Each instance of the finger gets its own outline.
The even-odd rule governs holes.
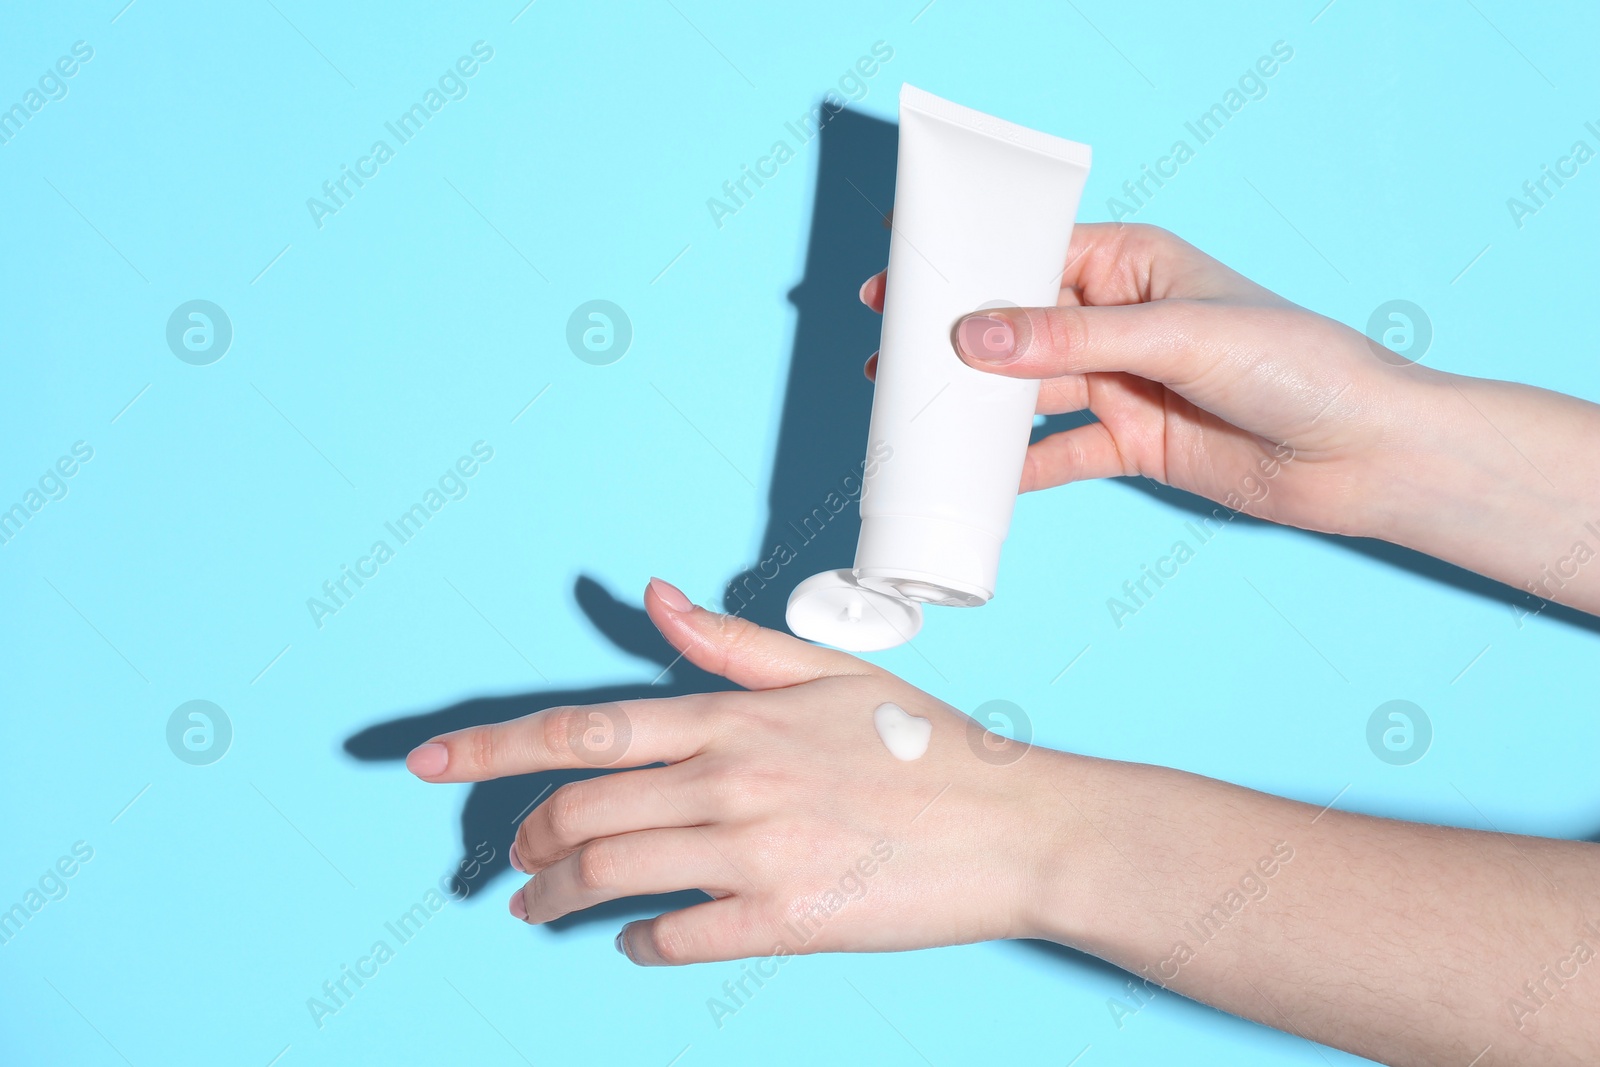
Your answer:
[[[1039,398],[1036,404],[1036,414],[1053,415],[1081,411],[1090,406],[1088,380],[1083,375],[1071,375],[1041,381]]]
[[[1044,379],[1098,372],[1128,372],[1182,391],[1223,366],[1229,348],[1255,340],[1251,316],[1237,312],[1228,318],[1213,305],[1183,301],[1160,302],[1111,307],[1003,308],[966,316],[955,327],[956,352],[969,366],[1011,377]]]
[[[871,381],[875,382],[879,352],[874,352],[866,361],[863,368],[865,376]]]
[[[886,271],[880,271],[865,281],[859,291],[859,300],[874,311],[881,313],[883,309],[884,297],[886,290]]]
[[[1080,292],[1084,303],[1103,306],[1132,304],[1174,298],[1198,299],[1265,294],[1259,286],[1168,231],[1155,226],[1121,223],[1080,223],[1075,225],[1061,279],[1061,289]]]
[[[701,825],[714,815],[705,790],[693,789],[680,764],[670,767],[641,769],[568,783],[556,789],[520,823],[513,845],[513,866],[524,873],[534,873],[562,859],[592,840],[640,830]]]
[[[647,613],[666,639],[693,664],[752,690],[777,688],[830,676],[870,674],[875,668],[844,652],[813,645],[792,636],[768,629],[735,615],[720,614],[694,606],[680,590],[666,582],[652,578],[645,599]]]
[[[1069,375],[1059,378],[1048,378],[1041,381],[1038,399],[1036,403],[1036,413],[1048,415],[1079,411],[1089,407],[1089,396],[1088,379],[1083,375]],[[1063,288],[1058,296],[1057,306],[1078,306],[1081,302],[1078,292],[1070,288]]]
[[[654,919],[633,922],[624,927],[617,939],[617,946],[633,963],[644,966],[670,966],[701,962],[723,961],[774,954],[778,941],[753,906],[744,897],[732,896],[664,914]]]
[[[648,830],[595,840],[539,872],[511,896],[511,913],[531,924],[545,923],[571,913],[621,898],[696,889],[721,897],[731,893],[744,884],[740,875],[714,846],[706,830],[682,828]]]
[[[1119,449],[1113,436],[1103,423],[1095,422],[1048,436],[1030,445],[1026,454],[1020,492],[1030,492],[1075,481],[1128,475],[1136,472],[1129,464]]]
[[[676,763],[698,753],[712,735],[719,717],[712,713],[719,694],[696,694],[678,697],[584,706],[550,708],[518,719],[442,734],[410,752],[405,763],[413,774],[432,782],[480,781],[555,769],[618,766],[641,766],[658,762]]]

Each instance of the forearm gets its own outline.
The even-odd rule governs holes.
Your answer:
[[[1065,803],[1054,863],[1046,863],[1038,917],[1039,935],[1101,956],[1134,973],[1134,988],[1111,1009],[1121,1026],[1162,986],[1256,1021],[1392,1064],[1594,1063],[1600,1060],[1600,890],[1600,848],[1591,845],[1402,823],[1313,807],[1176,771],[1065,756],[1048,774]]]
[[[1600,614],[1600,406],[1557,393],[1528,386],[1426,371],[1417,376],[1416,407],[1385,458],[1375,535],[1491,577],[1535,596]]]

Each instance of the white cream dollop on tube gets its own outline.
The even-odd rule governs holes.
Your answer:
[[[902,761],[913,761],[924,755],[931,739],[932,725],[931,720],[911,715],[892,701],[878,705],[873,714],[874,726],[884,745],[895,758]]]

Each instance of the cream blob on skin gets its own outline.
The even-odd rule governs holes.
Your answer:
[[[932,724],[930,720],[912,715],[891,701],[878,705],[873,714],[874,726],[884,745],[895,758],[902,761],[915,761],[926,753],[931,738]]]

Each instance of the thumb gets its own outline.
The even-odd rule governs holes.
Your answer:
[[[997,309],[969,315],[958,321],[953,335],[958,355],[971,367],[1011,377],[1052,378],[1096,372],[1127,372],[1180,389],[1204,375],[1209,366],[1219,362],[1222,346],[1215,343],[1241,332],[1239,321],[1221,322],[1212,306],[1192,301],[1166,300],[1128,305]]]
[[[780,688],[824,677],[868,673],[875,668],[849,654],[816,646],[734,615],[720,614],[696,606],[676,587],[660,579],[651,578],[645,599],[646,612],[669,643],[693,664],[752,690]]]

